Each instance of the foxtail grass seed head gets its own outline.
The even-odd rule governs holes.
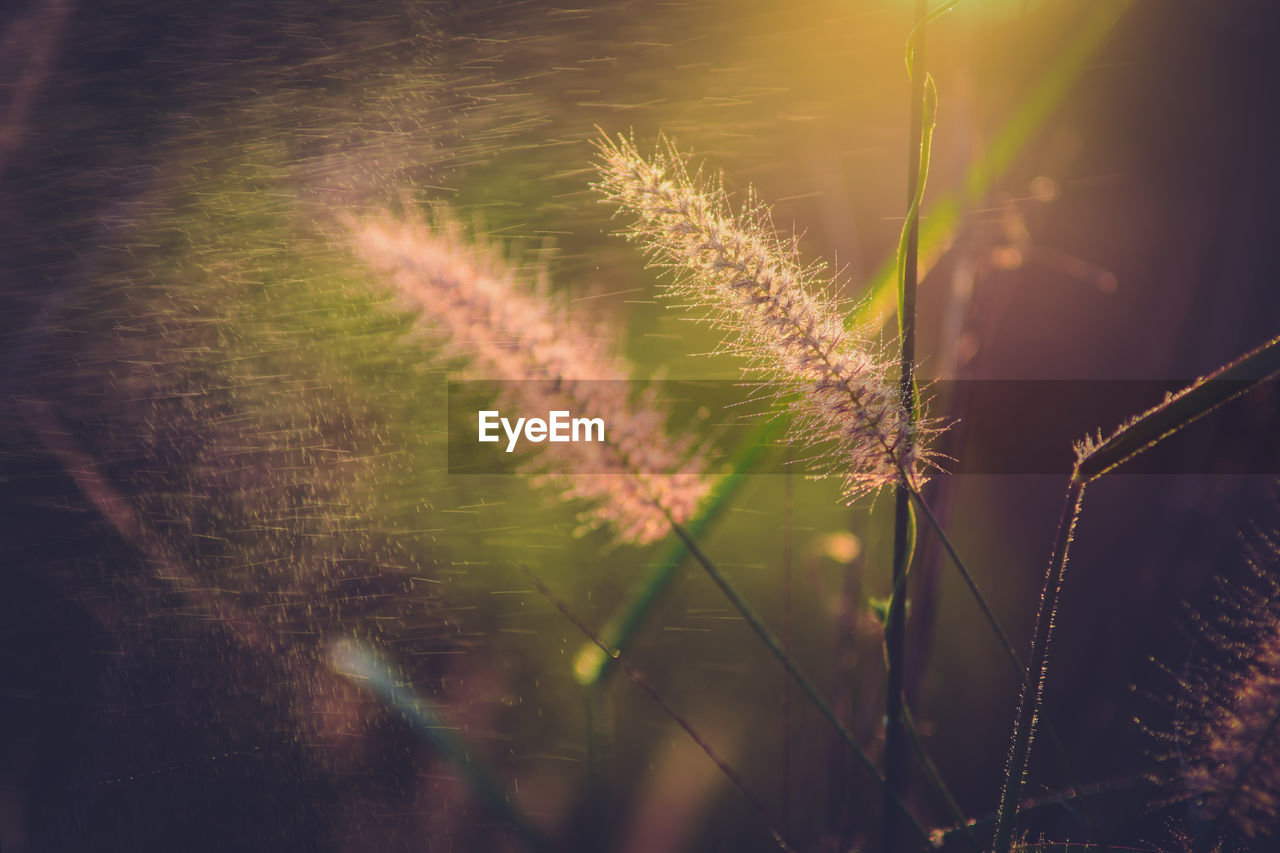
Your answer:
[[[1280,823],[1280,541],[1275,534],[1259,534],[1250,542],[1252,578],[1243,584],[1220,581],[1217,615],[1197,618],[1201,637],[1214,652],[1180,676],[1179,716],[1171,739],[1176,747],[1174,758],[1187,791],[1192,795],[1198,818],[1227,835],[1241,835],[1248,839],[1276,838]]]
[[[464,360],[468,377],[502,381],[499,404],[519,411],[544,412],[567,410],[587,418],[601,418],[608,426],[606,442],[542,443],[538,465],[545,483],[556,486],[566,498],[586,500],[590,505],[581,516],[585,529],[608,525],[619,541],[645,545],[668,534],[671,521],[687,522],[711,488],[703,456],[690,440],[676,440],[666,434],[667,411],[651,386],[633,399],[628,392],[628,365],[613,351],[611,331],[590,324],[550,292],[544,270],[524,270],[510,264],[497,248],[466,239],[460,226],[443,215],[436,226],[387,218],[351,221],[350,226],[356,254],[387,280],[404,305],[419,312],[418,324],[442,340],[451,354]]]
[[[904,413],[890,363],[868,337],[847,330],[820,267],[800,264],[795,238],[780,239],[773,227],[770,212],[751,192],[742,210],[732,211],[721,183],[689,173],[675,147],[664,138],[651,158],[642,157],[633,142],[621,136],[597,141],[599,188],[606,200],[633,217],[626,236],[643,246],[652,265],[671,271],[669,290],[704,312],[708,320],[728,333],[727,349],[748,359],[748,373],[775,382],[795,417],[797,442],[818,448],[821,469],[843,477],[845,495],[850,501],[884,486],[903,482],[918,489],[930,457],[921,440],[935,430],[925,421],[914,421]]]

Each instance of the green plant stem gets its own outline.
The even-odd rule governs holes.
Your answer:
[[[1045,580],[1033,638],[1032,654],[1027,673],[1027,680],[1022,686],[1014,730],[997,817],[993,848],[994,853],[1010,853],[1019,799],[1028,764],[1037,715],[1042,697],[1050,642],[1071,541],[1081,505],[1085,483],[1073,476],[1069,485],[1053,552]]]
[[[784,485],[784,499],[782,573],[782,591],[783,605],[782,638],[784,651],[790,658],[792,647],[792,601],[794,494],[793,479],[790,465],[787,466]],[[781,770],[782,830],[790,835],[791,828],[792,725],[791,678],[784,678],[780,697],[782,722],[782,765]],[[788,452],[786,462],[791,463],[791,453]]]
[[[907,487],[898,485],[895,489],[895,511],[893,553],[893,588],[885,623],[885,647],[887,667],[885,768],[884,849],[889,853],[898,850],[897,811],[891,804],[905,799],[907,767],[906,754],[908,745],[904,725],[905,708],[904,683],[906,577],[908,573],[912,544],[909,540],[911,513]]]
[[[908,211],[899,248],[898,314],[901,348],[899,387],[901,405],[909,434],[915,424],[918,404],[915,381],[916,297],[918,270],[919,214],[927,173],[934,119],[933,86],[924,69],[926,21],[928,17],[927,0],[916,0],[916,24],[908,40],[907,65],[912,84],[911,93],[907,187]],[[906,580],[914,544],[911,538],[914,532],[909,493],[912,485],[905,479],[895,487],[895,503],[892,572],[893,589],[885,622],[885,648],[887,667],[886,718],[884,833],[883,845],[887,853],[897,853],[899,810],[893,806],[906,800],[909,746],[904,720],[906,714],[904,688],[905,658]]]
[[[787,671],[876,782],[887,790],[884,777],[878,772],[874,763],[810,681],[786,653],[777,639],[714,562],[707,556],[698,543],[682,526],[672,521],[673,530],[688,548],[690,553],[766,646],[782,664]],[[901,813],[916,834],[927,843],[929,834],[900,799],[889,798],[890,808]]]

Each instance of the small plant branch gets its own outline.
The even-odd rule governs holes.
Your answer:
[[[998,813],[994,845],[994,853],[1008,853],[1012,847],[1020,792],[1026,773],[1043,693],[1048,651],[1072,534],[1079,514],[1085,486],[1262,381],[1280,373],[1280,337],[1275,338],[1203,378],[1117,429],[1108,439],[1087,439],[1076,446],[1076,459],[1038,612],[1027,682],[1023,685]]]
[[[885,626],[885,645],[887,669],[885,772],[884,849],[892,853],[897,850],[897,811],[891,804],[906,799],[907,743],[904,721],[907,712],[903,687],[905,650],[906,582],[913,544],[910,540],[913,526],[907,488],[899,485],[895,490],[895,517],[893,555],[893,593],[890,599]]]
[[[620,657],[620,653],[608,647],[526,566],[520,565],[520,570],[549,602],[569,621],[616,663],[625,674],[660,707],[663,712],[686,732],[693,741],[716,765],[722,773],[739,791],[766,825],[774,839],[782,850],[793,853],[797,848],[788,843],[780,830],[775,827],[763,802],[751,789],[737,772],[717,754],[715,750],[690,722],[671,707],[641,672]]]

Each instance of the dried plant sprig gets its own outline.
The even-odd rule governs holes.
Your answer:
[[[925,422],[913,424],[901,406],[889,363],[868,337],[846,329],[834,299],[818,280],[823,268],[800,263],[795,238],[780,239],[772,224],[769,208],[750,191],[741,211],[732,211],[721,182],[690,174],[674,145],[664,137],[650,159],[641,155],[632,141],[621,136],[598,140],[600,189],[607,200],[635,217],[626,235],[643,246],[652,264],[673,271],[669,290],[706,311],[707,320],[730,333],[726,348],[749,359],[749,371],[777,383],[796,418],[796,441],[825,450],[818,455],[826,471],[841,475],[848,500],[899,482],[915,490],[923,484],[929,455],[921,440],[933,429]]]
[[[1107,439],[1089,438],[1075,444],[1076,456],[1054,550],[1046,573],[1027,672],[1016,715],[993,843],[993,853],[1008,853],[1012,848],[1022,786],[1026,774],[1046,677],[1050,645],[1073,533],[1080,512],[1085,486],[1260,382],[1280,373],[1280,337],[1276,337],[1169,397],[1164,402],[1125,424]]]
[[[540,444],[540,471],[566,498],[587,500],[591,505],[581,516],[585,529],[608,525],[620,541],[643,545],[668,535],[671,522],[688,520],[711,489],[704,457],[689,439],[673,439],[665,433],[667,414],[652,387],[631,399],[626,363],[611,349],[609,331],[591,325],[550,292],[544,269],[526,272],[510,264],[497,248],[466,238],[459,224],[442,215],[436,225],[385,218],[349,222],[356,254],[386,276],[404,304],[420,311],[418,323],[442,339],[451,353],[467,361],[466,374],[474,378],[500,380],[500,403],[520,411],[541,412],[565,409],[585,418],[602,418],[607,425],[605,441]]]

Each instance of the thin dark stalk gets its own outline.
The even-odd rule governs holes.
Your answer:
[[[792,544],[794,513],[794,485],[789,464],[785,473],[783,532],[782,577],[782,639],[784,652],[790,657],[792,648]],[[783,832],[790,832],[792,744],[791,694],[791,678],[784,678],[781,691],[782,741],[781,795]],[[791,462],[789,452],[787,461]]]
[[[1071,540],[1079,513],[1085,485],[1084,481],[1073,477],[1069,485],[1053,552],[1046,575],[1032,645],[1032,654],[1027,673],[1027,680],[1022,686],[1014,730],[998,812],[993,848],[994,853],[1010,853],[1013,841],[1014,826],[1018,811],[1018,803],[1029,760],[1037,715],[1042,697],[1050,642]]]
[[[889,853],[898,850],[898,810],[893,805],[906,797],[908,744],[904,724],[904,696],[906,592],[904,584],[912,552],[909,483],[905,481],[895,486],[895,500],[892,578],[894,587],[885,624],[885,641],[887,669],[884,827],[884,849]],[[914,422],[917,405],[915,381],[916,298],[918,269],[919,210],[924,180],[923,164],[927,147],[925,124],[926,80],[924,70],[925,31],[922,25],[928,13],[927,0],[917,0],[915,17],[917,24],[912,33],[914,40],[908,47],[908,69],[912,78],[907,185],[908,211],[900,262],[899,301],[899,324],[901,340],[900,396],[909,431]]]
[[[1062,101],[1071,87],[1090,66],[1091,62],[1132,3],[1128,0],[1112,2],[1094,4],[1087,17],[1012,115],[999,128],[986,149],[967,171],[962,190],[939,196],[931,205],[921,233],[921,259],[926,270],[946,251],[961,225],[963,208],[984,203],[996,179],[1002,175]],[[872,275],[863,299],[847,318],[846,327],[854,329],[869,325],[879,326],[888,321],[896,298],[897,258],[892,257]]]
[[[911,525],[909,497],[907,488],[899,485],[895,490],[895,510],[893,568],[894,593],[891,597],[885,626],[885,641],[887,669],[885,765],[886,797],[884,816],[884,849],[890,853],[898,850],[896,809],[890,803],[905,799],[907,783],[906,753],[908,746],[903,720],[906,713],[904,690],[905,624],[905,586],[911,549],[909,534]]]
[[[780,848],[791,853],[796,850],[773,825],[763,801],[754,793],[738,773],[720,757],[712,746],[693,726],[690,722],[671,707],[641,672],[620,657],[620,653],[609,648],[526,566],[520,565],[520,570],[535,586],[542,595],[569,621],[613,660],[622,671],[656,703],[667,716],[684,730],[694,742],[712,761],[739,791],[766,825]]]
[[[936,632],[942,587],[945,557],[937,537],[924,537],[917,544],[918,551],[911,569],[913,587],[911,602],[911,618],[906,627],[906,645],[911,651],[906,657],[904,677],[904,693],[908,707],[918,706],[928,668]],[[939,482],[935,482],[933,503],[939,506],[937,512],[945,524],[949,477]]]

